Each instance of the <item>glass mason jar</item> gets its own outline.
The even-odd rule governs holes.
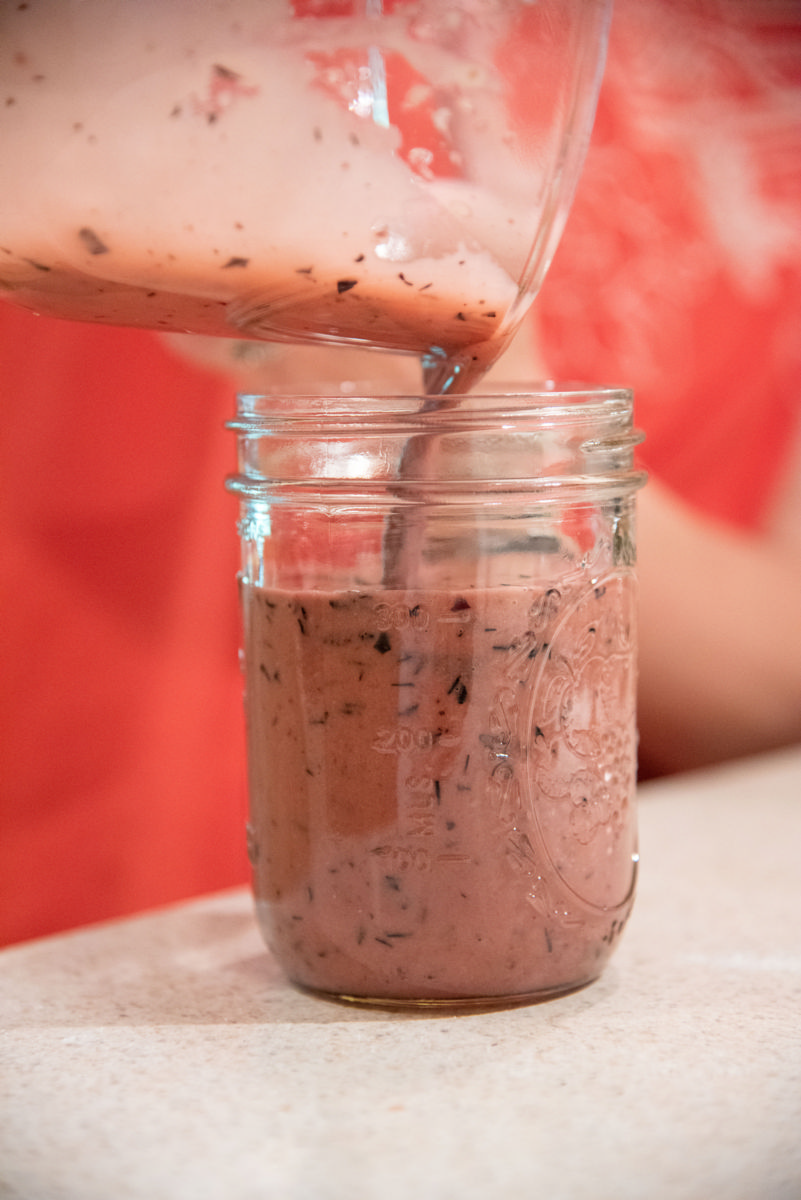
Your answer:
[[[239,397],[239,472],[227,485],[239,495],[250,801],[248,836],[258,919],[267,944],[294,984],[338,998],[385,1005],[472,1005],[536,999],[582,986],[600,975],[633,906],[636,871],[636,617],[634,505],[644,475],[635,468],[631,392],[548,385],[536,393],[465,397],[457,404],[414,397]]]

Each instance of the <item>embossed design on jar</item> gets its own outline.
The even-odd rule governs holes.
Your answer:
[[[628,572],[608,576],[552,612],[550,620],[543,627],[519,735],[528,747],[524,783],[527,810],[537,835],[534,856],[542,872],[543,859],[567,891],[566,902],[607,909],[625,904],[633,889],[636,857],[636,831],[630,808],[633,802],[636,770],[635,699],[636,680],[632,645],[635,623],[634,580]]]
[[[561,927],[576,927],[629,903],[633,892],[636,837],[632,806],[636,768],[635,711],[635,677],[633,665],[634,581],[628,572],[609,576],[590,585],[553,587],[532,599],[524,631],[507,645],[494,647],[506,655],[502,685],[495,690],[488,712],[487,731],[479,737],[485,755],[486,793],[500,847],[515,869],[527,876],[529,903],[544,920]]]

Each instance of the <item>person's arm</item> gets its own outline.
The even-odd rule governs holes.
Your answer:
[[[645,773],[660,773],[696,767],[801,740],[801,555],[762,539],[743,535],[698,514],[652,478],[638,497],[640,605],[640,660],[639,715],[641,759]]]

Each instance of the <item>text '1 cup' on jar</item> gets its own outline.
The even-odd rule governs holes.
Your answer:
[[[562,993],[598,978],[632,910],[636,873],[636,666],[635,493],[645,479],[635,465],[631,393],[624,389],[547,386],[528,394],[468,395],[457,405],[414,397],[239,397],[239,472],[228,485],[239,496],[250,805],[248,835],[258,921],[270,950],[295,985],[341,999],[404,1006],[475,1005],[532,1000]]]

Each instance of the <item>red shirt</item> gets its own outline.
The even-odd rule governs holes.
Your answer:
[[[536,306],[544,331],[546,360],[556,377],[625,384],[635,389],[637,421],[648,435],[642,454],[648,468],[687,499],[709,513],[750,528],[759,525],[801,415],[801,7],[727,0],[617,0],[595,129],[570,218]]]
[[[234,438],[222,425],[233,409],[233,384],[174,358],[152,334],[39,319],[0,303],[0,522],[3,662],[0,701],[0,943],[122,914],[246,879],[244,742],[238,650],[236,503],[222,489],[234,462]],[[571,218],[537,306],[546,335],[546,354],[557,376],[634,386],[648,466],[695,505],[748,527],[758,524],[781,466],[801,396],[801,19],[797,5],[618,0],[596,132]]]
[[[235,464],[234,439],[222,426],[233,409],[233,384],[178,361],[152,334],[43,319],[0,303],[0,571],[2,578],[2,682],[0,705],[0,942],[7,942],[151,906],[246,879],[244,741],[238,651],[236,502],[224,492],[223,479]]]

